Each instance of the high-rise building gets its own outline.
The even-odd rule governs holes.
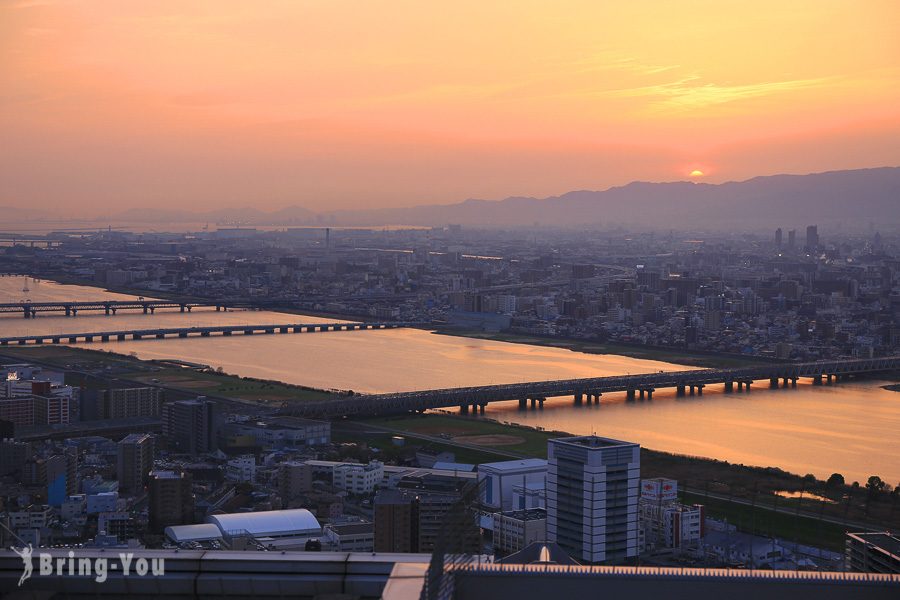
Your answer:
[[[556,543],[582,564],[621,563],[638,555],[638,501],[640,485],[640,448],[638,444],[593,436],[584,436],[548,440],[547,510],[547,539]]]
[[[104,413],[103,418],[116,419],[150,416],[159,416],[161,412],[161,407],[164,396],[163,390],[155,387],[142,387],[138,388],[126,388],[110,389],[105,392]]]
[[[404,494],[395,490],[380,490],[376,496],[374,504],[374,552],[390,552],[415,553],[419,551],[418,539],[419,505],[418,498],[410,494]]]
[[[153,467],[154,441],[151,435],[132,433],[119,442],[118,447],[117,473],[119,484],[119,490],[125,493],[135,493],[141,491],[149,479],[149,474]]]
[[[781,249],[783,240],[783,233],[781,228],[777,228],[775,234],[775,244],[778,249]]]
[[[202,397],[196,399],[171,402],[164,404],[162,408],[162,432],[170,448],[175,451],[194,455],[213,451],[217,448],[216,413],[214,403]]]
[[[816,250],[819,246],[819,238],[816,225],[809,225],[806,230],[806,244],[805,248],[809,251]]]
[[[788,230],[788,248],[792,250],[796,248],[796,230]]]
[[[194,501],[190,474],[171,471],[151,471],[149,479],[149,526],[155,532],[162,532],[167,526],[189,524],[194,521]]]
[[[291,502],[296,500],[303,495],[311,491],[312,487],[312,466],[305,463],[293,461],[289,461],[281,464],[279,468],[279,492],[281,496],[283,505],[286,507],[290,506]]]

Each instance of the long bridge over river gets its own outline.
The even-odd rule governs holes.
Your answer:
[[[205,307],[214,308],[218,311],[234,308],[258,308],[258,304],[244,300],[210,302],[206,301],[171,300],[151,300],[138,298],[133,300],[56,301],[38,302],[27,301],[12,303],[0,303],[0,313],[20,313],[26,318],[34,318],[40,313],[62,313],[68,316],[76,316],[80,312],[103,312],[107,315],[114,315],[121,310],[141,311],[145,314],[153,314],[158,309],[176,309],[182,312],[191,312],[192,308]]]
[[[139,329],[77,333],[49,333],[21,336],[0,337],[0,346],[21,345],[67,344],[155,339],[221,336],[267,334],[283,334],[390,329],[421,326],[421,323],[407,322],[323,322],[313,323],[262,324],[198,326],[189,327]]]
[[[518,401],[520,409],[542,408],[547,398],[570,396],[576,404],[600,402],[602,394],[624,392],[627,400],[651,399],[655,390],[674,387],[678,396],[702,394],[705,386],[724,383],[724,393],[748,392],[761,380],[770,387],[796,387],[799,378],[811,378],[814,385],[830,384],[847,377],[878,374],[900,369],[900,356],[881,358],[826,361],[798,363],[782,363],[731,369],[700,369],[602,377],[427,390],[371,395],[357,395],[326,401],[293,404],[282,409],[285,414],[316,418],[404,413],[438,408],[459,407],[462,412],[479,411],[483,413],[486,405],[491,402]]]

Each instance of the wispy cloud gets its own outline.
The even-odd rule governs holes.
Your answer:
[[[611,97],[644,97],[657,100],[669,108],[695,109],[749,99],[824,86],[834,83],[834,77],[789,80],[736,85],[722,85],[711,82],[704,83],[700,76],[692,75],[667,83],[637,87],[604,91],[599,94]]]

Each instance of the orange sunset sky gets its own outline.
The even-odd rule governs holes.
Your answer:
[[[900,8],[898,0],[607,1],[264,1],[1,0],[0,5],[0,205],[99,214],[140,206],[204,209],[227,206],[281,207],[296,204],[317,210],[456,202],[469,197],[546,196],[574,189],[601,189],[635,180],[666,181],[689,178],[717,182],[770,174],[900,165]]]

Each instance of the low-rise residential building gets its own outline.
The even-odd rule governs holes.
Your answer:
[[[546,510],[542,508],[531,509],[510,511],[493,514],[493,540],[495,553],[502,555],[510,554],[521,550],[532,543],[546,540],[546,527],[547,517]]]
[[[367,522],[359,523],[331,524],[324,526],[323,535],[331,550],[342,552],[374,552],[374,524]]]
[[[345,464],[334,468],[333,473],[333,485],[337,488],[342,489],[354,494],[371,494],[381,482],[384,476],[384,465],[379,461],[373,461],[366,465]]]

